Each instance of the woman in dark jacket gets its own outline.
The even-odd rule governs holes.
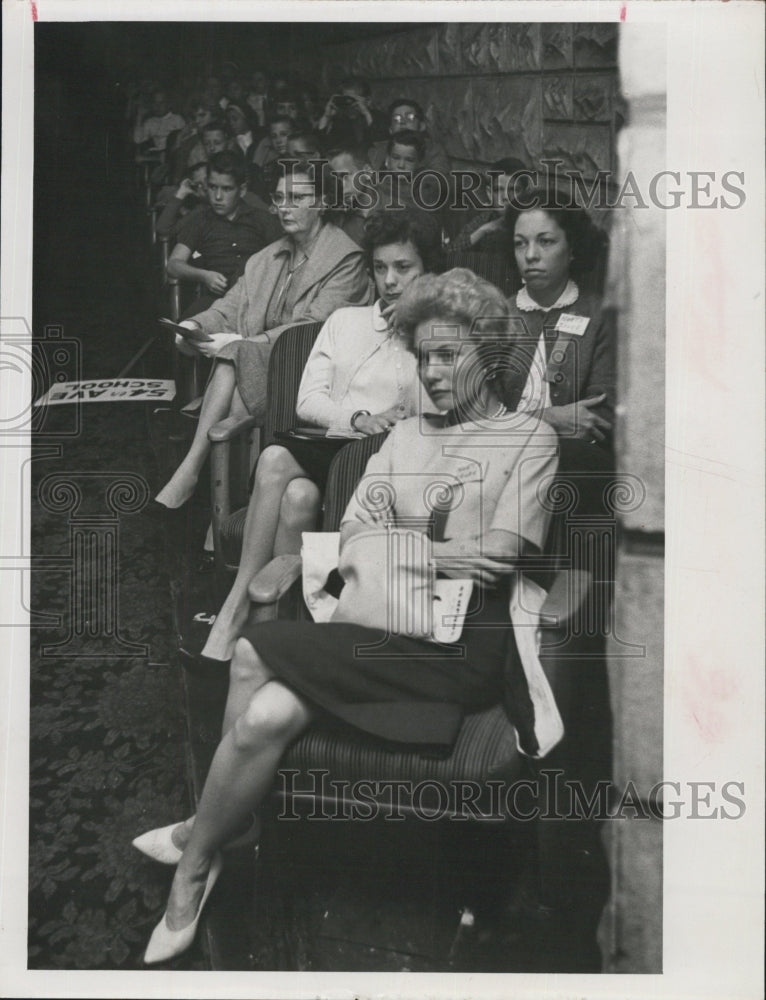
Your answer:
[[[516,336],[516,347],[510,367],[502,374],[504,402],[512,409],[539,415],[555,429],[562,440],[579,441],[610,449],[615,405],[615,318],[612,310],[604,309],[598,287],[600,282],[591,276],[604,265],[606,238],[592,222],[584,208],[558,206],[555,192],[539,188],[526,192],[522,204],[513,204],[507,209],[506,224],[522,288],[511,300],[511,314]]]

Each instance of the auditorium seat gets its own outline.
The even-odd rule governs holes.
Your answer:
[[[475,250],[451,250],[447,248],[444,252],[444,271],[457,267],[466,268],[472,271],[478,276],[490,282],[500,289],[504,295],[509,296],[516,293],[520,287],[520,283],[511,267],[508,259],[504,254],[496,252],[483,252]]]
[[[217,570],[219,574],[237,569],[242,542],[251,466],[250,456],[275,442],[275,432],[295,426],[295,409],[298,391],[304,367],[323,323],[316,322],[297,325],[286,330],[279,336],[271,352],[267,380],[267,401],[266,412],[261,422],[256,417],[228,418],[210,429],[211,456],[212,526]],[[258,439],[250,448],[242,445],[255,429]],[[239,445],[239,460],[232,452]]]
[[[550,485],[551,524],[545,552],[524,570],[549,591],[544,613],[549,622],[541,631],[540,657],[566,727],[563,741],[541,762],[518,753],[516,733],[501,706],[466,717],[451,755],[442,759],[422,755],[413,750],[393,749],[362,736],[316,727],[295,743],[282,762],[283,780],[276,784],[285,796],[296,799],[295,809],[312,799],[316,770],[327,770],[327,781],[339,781],[345,808],[360,807],[350,786],[359,780],[437,781],[457,791],[460,782],[478,782],[486,804],[490,780],[509,784],[522,777],[536,780],[540,765],[559,767],[588,787],[609,775],[610,745],[609,706],[602,642],[607,631],[613,573],[614,514],[610,522],[599,499],[615,478],[608,464],[597,458],[592,469],[571,473],[562,460],[562,468]],[[309,617],[301,597],[300,556],[282,556],[274,560],[251,581],[249,593],[257,603],[250,620],[267,620],[274,617]],[[355,441],[338,453],[332,463],[325,499],[323,531],[338,530],[347,502],[371,455],[381,446],[383,435]],[[553,823],[538,832],[544,844],[568,842],[560,827]],[[449,803],[448,813],[453,816],[460,807],[459,798]],[[402,812],[413,811],[404,794],[400,802]],[[550,791],[548,787],[537,789],[542,801]],[[528,721],[520,716],[521,731],[528,727]]]

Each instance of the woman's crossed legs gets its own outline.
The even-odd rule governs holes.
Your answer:
[[[202,792],[196,816],[179,827],[178,836],[186,841],[176,870],[166,910],[166,920],[170,930],[179,930],[189,925],[196,915],[212,860],[216,852],[239,831],[270,790],[280,761],[286,749],[308,726],[313,718],[313,710],[300,696],[277,680],[247,639],[239,639],[236,645],[221,742],[216,752]]]

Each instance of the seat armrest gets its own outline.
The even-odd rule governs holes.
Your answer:
[[[584,570],[574,570],[562,569],[557,574],[540,611],[540,623],[544,626],[560,626],[573,617],[583,603],[591,586],[592,580],[591,574]]]
[[[230,441],[241,434],[259,425],[259,419],[253,416],[241,417],[230,416],[211,427],[208,433],[208,438],[211,443],[216,443]]]
[[[257,574],[250,582],[248,590],[251,600],[258,604],[273,604],[283,597],[301,575],[302,567],[302,562],[300,554],[287,554],[276,557],[261,570]]]

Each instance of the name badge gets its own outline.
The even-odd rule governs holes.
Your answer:
[[[589,318],[587,317],[574,314],[562,313],[556,323],[555,330],[568,335],[580,336],[584,335],[589,323]]]

